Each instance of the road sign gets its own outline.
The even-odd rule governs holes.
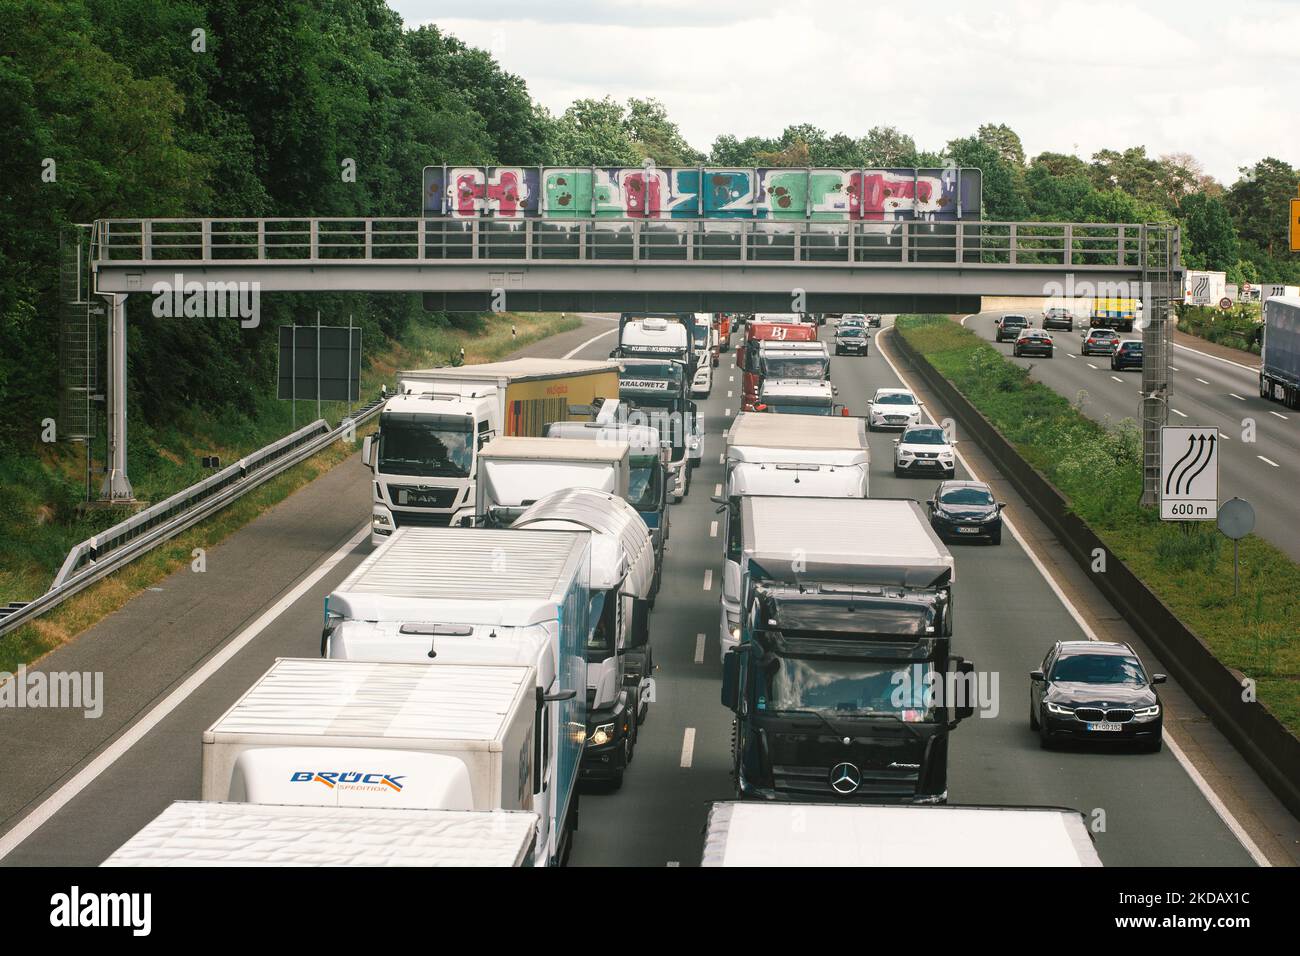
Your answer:
[[[1234,497],[1223,504],[1218,513],[1217,524],[1219,530],[1227,537],[1233,540],[1237,540],[1244,537],[1252,531],[1255,525],[1255,513],[1253,508],[1246,500]]]
[[[1290,251],[1295,252],[1300,252],[1300,198],[1292,198],[1290,201],[1290,227],[1289,231],[1290,241]]]
[[[1231,298],[1225,296],[1225,297],[1219,300],[1219,309],[1226,311],[1232,309],[1233,302]]]
[[[1164,426],[1161,430],[1161,519],[1173,521],[1214,521],[1218,510],[1218,429],[1214,427],[1180,426]]]

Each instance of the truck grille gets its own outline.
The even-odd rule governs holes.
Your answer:
[[[437,488],[425,490],[413,490],[407,486],[388,484],[386,488],[390,501],[395,505],[404,508],[435,508],[446,509],[452,507],[456,499],[458,492],[458,488]],[[406,492],[406,500],[401,502],[400,495]]]
[[[909,797],[915,793],[919,774],[918,770],[904,769],[897,770],[862,768],[862,782],[849,799],[861,799],[871,797],[900,798]],[[820,795],[835,799],[846,799],[829,785],[829,767],[808,767],[775,765],[773,769],[773,785],[778,792]]]
[[[1134,711],[1130,708],[1115,708],[1104,710],[1100,708],[1076,708],[1075,713],[1077,720],[1088,722],[1098,722],[1105,721],[1119,723],[1131,722],[1134,716]]]
[[[407,511],[392,511],[394,521],[398,527],[414,526],[421,527],[448,527],[452,517],[451,513],[431,513]]]

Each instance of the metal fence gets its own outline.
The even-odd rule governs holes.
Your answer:
[[[331,429],[323,419],[316,421],[264,447],[190,487],[135,514],[125,520],[75,546],[68,555],[47,592],[28,604],[10,604],[0,622],[0,636],[16,629],[139,556],[170,539],[274,477],[320,451],[378,413],[384,400],[378,399],[366,405]]]
[[[1145,249],[1149,248],[1148,225],[1005,222],[856,221],[844,222],[741,220],[656,220],[596,218],[558,221],[503,219],[452,220],[421,218],[270,218],[262,219],[161,219],[101,220],[94,225],[94,262],[139,263],[358,261],[386,263],[464,261],[515,262],[602,262],[734,264],[799,263],[859,266],[1054,267],[1140,270]]]

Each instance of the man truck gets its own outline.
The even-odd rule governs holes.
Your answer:
[[[953,559],[913,499],[880,499],[749,497],[742,499],[741,640],[724,658],[721,699],[734,714],[733,759],[736,793],[742,799],[907,803],[945,803],[949,730],[974,713],[973,664],[951,655]]]

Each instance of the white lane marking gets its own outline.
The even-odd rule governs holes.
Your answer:
[[[714,496],[720,496],[722,492],[722,487],[721,483],[717,483],[719,484],[715,484]]]
[[[1163,729],[1163,739],[1193,783],[1258,866],[1266,867],[1273,866],[1232,813],[1182,750],[1166,724]],[[1098,637],[1081,613],[1060,587],[1050,572],[1008,516],[1004,514],[1003,522],[1067,611],[1090,641],[1099,641]],[[904,387],[915,390],[885,352],[881,353]],[[982,480],[961,451],[956,451],[956,458],[975,480]],[[933,425],[937,424],[927,409],[925,413]]]
[[[1117,376],[1111,375],[1113,376],[1110,376],[1114,381],[1122,383],[1123,379]]]
[[[734,384],[734,375],[730,376],[729,377],[729,382],[733,382]]]
[[[710,527],[710,537],[716,538],[718,529],[718,523],[716,520],[711,522]]]
[[[725,453],[721,453],[719,457],[719,465],[725,464]]]
[[[368,522],[313,572],[237,636],[226,644],[159,704],[124,732],[71,779],[32,811],[0,838],[0,859],[4,858],[34,832],[94,782],[122,756],[154,729],[208,679],[250,643],[269,625],[313,587],[371,533]]]
[[[712,585],[713,573],[712,569],[707,569],[704,574],[703,585],[703,591],[710,591]]]
[[[729,417],[731,414],[731,410],[729,407],[724,410],[724,417]]]
[[[666,867],[671,868],[680,868],[680,864],[679,861],[667,861]]]
[[[1260,460],[1273,467],[1280,467],[1277,463],[1261,455],[1256,455]]]
[[[1095,370],[1099,367],[1091,363],[1087,363],[1089,367]]]
[[[694,662],[698,664],[703,663],[706,644],[706,635],[703,633],[697,633]]]
[[[1191,352],[1204,357],[1243,369],[1249,372],[1257,374],[1259,369],[1205,352],[1191,347],[1176,343],[1171,343],[1176,348]]]
[[[1188,416],[1187,414],[1175,408],[1170,407],[1170,410],[1181,417],[1187,418]]]
[[[1171,365],[1167,367],[1170,368],[1168,369],[1175,372],[1179,372],[1181,370]]]
[[[729,390],[727,394],[727,398],[729,398],[729,399],[733,397],[733,391]]]
[[[1247,401],[1244,397],[1235,393],[1228,393],[1230,396],[1242,401]]]
[[[615,333],[619,330],[615,328],[596,335],[571,350],[562,357],[565,359],[570,359],[588,346],[602,338]]]
[[[1064,353],[1068,357],[1072,359],[1076,359],[1078,357],[1072,353]]]
[[[1220,432],[1219,435],[1220,440],[1228,440],[1229,436],[1224,433]]]
[[[1212,383],[1202,378],[1196,377],[1195,380],[1200,383],[1208,385]]]
[[[680,767],[684,769],[688,769],[692,766],[693,758],[693,752],[695,740],[695,728],[691,727],[686,727],[684,732],[680,763]]]
[[[1269,413],[1283,420],[1289,420],[1289,417],[1283,414],[1270,410]]]

